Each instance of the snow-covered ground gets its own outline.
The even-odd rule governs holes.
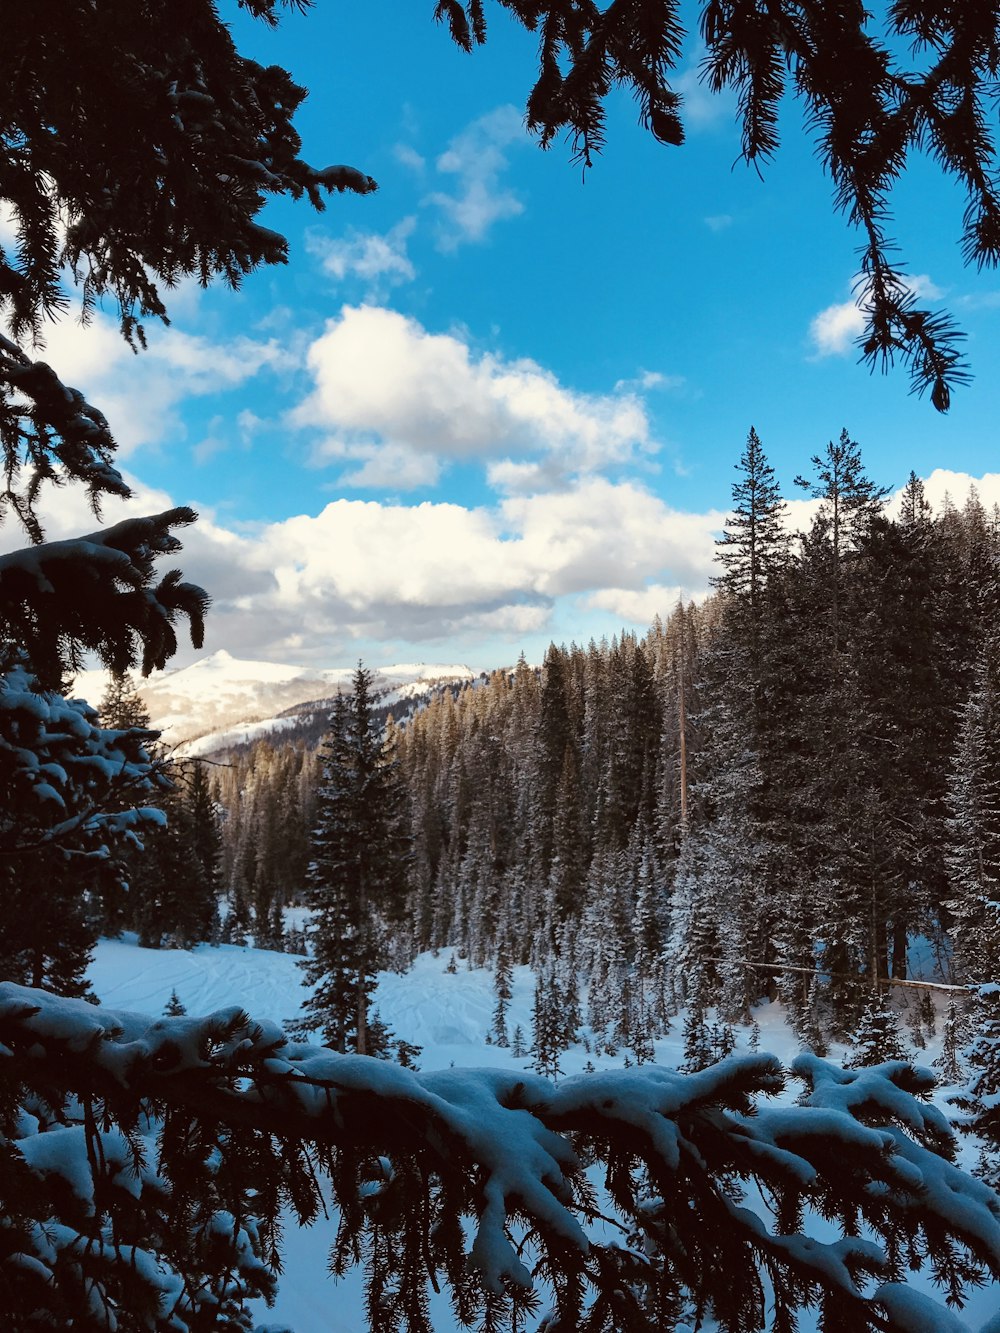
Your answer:
[[[282,1020],[296,1016],[306,992],[296,956],[228,945],[201,945],[191,951],[142,949],[129,937],[100,941],[88,976],[100,1000],[112,1007],[158,1014],[174,990],[190,1014],[202,1014],[238,1003],[254,1017]],[[468,969],[460,958],[455,973],[447,971],[451,955],[446,950],[437,955],[423,954],[407,975],[383,974],[376,1000],[381,1017],[398,1036],[423,1048],[417,1064],[424,1070],[458,1067],[528,1066],[528,1059],[515,1060],[509,1049],[486,1044],[495,1004],[490,971]],[[258,1315],[264,1328],[302,1333],[360,1333],[366,1327],[360,1274],[337,1282],[327,1276],[327,1258],[336,1230],[335,1219],[321,1220],[309,1229],[288,1228],[285,1239],[285,1269],[275,1307]],[[764,1004],[754,1014],[760,1030],[760,1047],[787,1063],[799,1049],[778,1004]],[[516,968],[507,1031],[520,1025],[527,1038],[530,1034],[534,981],[528,968]],[[978,1330],[1000,1310],[1000,1288],[992,1286],[973,1294],[961,1317],[969,1331]],[[560,1057],[565,1075],[581,1072],[589,1059],[599,1069],[621,1065],[623,1057],[589,1055],[581,1043]],[[656,1046],[656,1063],[672,1066],[682,1062],[681,1018]],[[444,1333],[458,1329],[444,1294],[432,1306],[437,1329]],[[933,1046],[919,1056],[926,1064],[938,1053]],[[802,1319],[802,1333],[811,1333],[816,1323]],[[748,1032],[739,1033],[739,1048],[745,1048]],[[836,1060],[844,1051],[834,1048],[829,1057]]]

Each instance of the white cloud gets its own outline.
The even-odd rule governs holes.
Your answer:
[[[617,380],[614,387],[616,392],[639,390],[645,392],[656,389],[661,390],[669,390],[681,388],[686,384],[685,377],[677,375],[667,375],[661,372],[641,369],[635,377]]]
[[[320,259],[323,272],[340,282],[352,277],[361,280],[369,293],[378,293],[388,286],[412,281],[417,274],[407,254],[407,242],[416,225],[416,218],[408,215],[384,234],[358,232],[352,228],[345,237],[336,238],[312,232],[307,240],[307,250]]]
[[[810,325],[810,335],[817,357],[846,354],[864,330],[866,321],[864,310],[866,302],[866,290],[863,279],[859,278],[854,283],[854,295],[851,300],[830,305],[816,315]],[[926,274],[917,274],[907,279],[905,285],[915,298],[925,300],[938,300],[945,294]]]
[[[630,594],[636,612],[663,587],[706,587],[722,514],[681,515],[639,487],[593,478],[559,493],[509,499],[495,507],[467,509],[455,504],[427,503],[411,506],[338,499],[314,517],[302,515],[264,528],[241,540],[240,565],[252,573],[274,573],[274,589],[254,601],[255,653],[275,653],[288,635],[307,633],[312,645],[344,644],[353,636],[416,640],[481,633],[529,633],[542,629],[557,600],[571,594],[605,596],[591,604],[623,614]],[[246,614],[218,604],[214,616],[223,623],[222,641],[247,634]]]
[[[683,588],[679,585],[665,585],[658,583],[651,583],[641,589],[619,588],[608,588],[600,590],[585,599],[583,605],[587,608],[609,612],[619,620],[649,626],[657,614],[665,619],[681,599],[686,602],[691,598],[703,595],[708,588]]]
[[[233,531],[208,509],[195,527],[181,534],[185,549],[176,560],[188,578],[205,586],[213,598],[206,651],[224,646],[236,656],[336,663],[353,659],[360,639],[419,655],[419,644],[449,639],[460,656],[486,638],[509,642],[514,657],[524,636],[543,633],[558,609],[577,597],[614,618],[647,623],[646,609],[667,610],[676,596],[661,589],[706,587],[722,514],[680,514],[636,485],[591,478],[553,493],[504,499],[499,505],[468,508],[452,503],[386,504],[340,497],[318,513]],[[46,505],[49,535],[56,539],[95,527],[75,487],[51,494]],[[109,524],[128,514],[156,512],[171,506],[170,496],[138,485],[135,500],[108,504],[104,521]],[[25,542],[9,524],[0,531],[9,548]]]
[[[316,462],[358,459],[369,465],[383,453],[386,460],[408,458],[408,475],[413,475],[417,455],[437,459],[542,459],[548,482],[569,474],[593,471],[657,449],[643,402],[634,393],[588,394],[567,389],[549,372],[528,358],[510,361],[490,352],[478,354],[458,335],[429,333],[416,321],[386,308],[345,306],[308,351],[308,363],[316,387],[292,415],[295,424],[316,427],[325,432],[315,449]],[[424,462],[419,484],[426,484],[431,469]],[[401,488],[406,477],[396,477],[392,484]]]
[[[276,338],[260,341],[244,336],[227,339],[223,345],[175,328],[148,328],[149,349],[135,354],[124,341],[115,322],[99,314],[86,326],[69,316],[47,327],[45,346],[34,354],[52,365],[65,383],[80,388],[87,398],[108,417],[123,457],[143,445],[154,445],[183,433],[178,409],[185,399],[236,387],[265,369],[287,372],[298,364],[298,357]]]
[[[732,216],[728,214],[718,214],[704,217],[704,221],[707,227],[714,233],[718,234],[727,229],[733,224],[734,220]]]
[[[930,504],[934,513],[940,513],[947,498],[957,507],[961,508],[969,497],[971,491],[974,487],[981,502],[987,510],[1000,503],[1000,473],[987,473],[977,478],[967,473],[935,468],[924,481],[925,498]],[[888,512],[897,517],[901,509],[901,498],[904,487],[900,487],[888,501]]]
[[[490,665],[514,658],[526,639],[548,633],[560,616],[569,636],[587,614],[606,613],[608,633],[624,622],[642,626],[670,610],[680,596],[699,596],[709,585],[717,535],[725,521],[723,512],[680,513],[638,485],[592,477],[544,494],[509,497],[496,505],[467,508],[455,503],[389,504],[340,497],[317,513],[233,531],[209,509],[182,537],[186,548],[177,560],[187,577],[204,585],[213,596],[206,650],[225,647],[236,656],[337,665],[380,650],[419,658],[421,644],[448,644],[452,658],[463,658],[489,642]],[[77,487],[50,492],[45,503],[48,534],[55,539],[94,529],[95,524]],[[936,510],[947,492],[959,506],[975,484],[986,507],[1000,500],[1000,473],[977,477],[937,469],[926,481],[927,494]],[[136,483],[135,500],[107,504],[105,522],[171,507],[172,497]],[[0,529],[0,550],[25,544],[23,537],[10,522]],[[817,501],[795,500],[793,526],[804,526]]]
[[[337,480],[337,486],[394,491],[405,491],[433,486],[439,481],[441,468],[436,457],[421,453],[405,445],[362,445],[344,446],[344,456],[360,462],[360,466],[342,473]]]
[[[425,158],[410,145],[404,143],[400,143],[394,146],[394,155],[400,163],[416,173],[422,173],[426,166]]]
[[[916,298],[930,300],[939,300],[945,296],[945,291],[932,281],[927,274],[917,274],[908,279],[906,285]]]
[[[814,317],[810,325],[810,335],[818,356],[844,355],[850,350],[855,340],[863,331],[866,319],[854,300],[828,306]]]
[[[683,97],[681,112],[682,121],[686,128],[698,131],[711,129],[724,120],[733,120],[737,110],[736,95],[729,89],[715,94],[701,76],[703,60],[707,53],[704,43],[699,42],[690,57],[687,66],[670,81],[673,89]]]
[[[454,192],[438,191],[429,194],[424,202],[440,209],[441,218],[438,234],[439,247],[446,252],[466,243],[483,241],[495,222],[522,214],[524,206],[512,190],[501,186],[500,178],[507,165],[506,148],[519,141],[527,142],[522,113],[510,105],[500,107],[476,120],[450,142],[447,150],[439,156],[435,164],[438,172],[457,178]]]

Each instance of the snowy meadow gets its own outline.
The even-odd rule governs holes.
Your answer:
[[[145,949],[128,935],[99,942],[87,977],[104,1005],[153,1015],[162,1013],[174,994],[191,1014],[207,1014],[238,1002],[257,1018],[294,1019],[308,992],[296,955],[248,947],[202,944],[190,949]],[[420,954],[409,971],[381,973],[375,995],[376,1008],[393,1033],[422,1048],[416,1062],[423,1071],[459,1069],[531,1070],[531,1055],[519,1058],[489,1039],[496,1000],[491,970],[471,967],[448,950]],[[289,1217],[282,1246],[284,1267],[273,1308],[257,1303],[255,1315],[262,1333],[358,1333],[366,1324],[362,1274],[358,1270],[339,1280],[328,1275],[328,1263],[338,1226],[336,1207],[330,1200],[328,1214],[302,1229]],[[989,1333],[1000,1304],[1000,1285],[990,1284],[971,1292],[966,1307],[950,1322],[947,1313],[918,1306],[897,1312],[909,1333]],[[744,1027],[737,1032],[737,1052],[747,1052],[751,1041],[789,1065],[801,1048],[778,1001],[756,1006],[753,1016],[757,1031]],[[631,1064],[625,1051],[614,1057],[586,1049],[587,1032],[561,1056],[563,1080]],[[529,967],[514,967],[509,1012],[510,1027],[531,1033],[535,978]],[[668,1033],[655,1042],[654,1063],[668,1070],[683,1063],[683,1010]],[[459,1327],[445,1293],[431,1299],[435,1333],[451,1333]],[[927,1274],[916,1273],[909,1279],[913,1290],[942,1299]],[[809,1230],[826,1240],[836,1234],[831,1225],[814,1215]],[[940,1054],[940,1034],[920,1054],[920,1063],[929,1063]],[[947,1114],[955,1115],[947,1103],[948,1087],[938,1087],[932,1101]],[[777,1104],[793,1102],[802,1085],[791,1080]],[[959,1160],[970,1167],[976,1158],[972,1143],[962,1142]],[[816,1312],[806,1312],[799,1323],[803,1333],[817,1329]],[[849,1059],[850,1049],[841,1043],[829,1052],[832,1061]],[[765,1213],[767,1205],[760,1196],[749,1204]],[[702,1327],[708,1333],[716,1326],[710,1316]],[[676,1333],[687,1333],[691,1326],[678,1324]]]

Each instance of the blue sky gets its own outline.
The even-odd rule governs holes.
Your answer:
[[[254,275],[239,294],[184,285],[173,297],[171,330],[150,330],[150,351],[137,358],[118,339],[110,313],[83,330],[72,319],[51,330],[46,356],[111,418],[141,507],[191,502],[203,517],[187,541],[183,568],[215,596],[206,649],[295,663],[462,661],[478,669],[542,655],[546,643],[636,628],[707,587],[714,539],[729,503],[734,464],[753,423],[785,487],[844,425],[860,443],[871,476],[898,488],[912,469],[960,497],[973,476],[988,500],[1000,497],[994,425],[999,411],[1000,275],[965,270],[957,245],[963,200],[920,161],[898,191],[896,232],[916,288],[953,311],[965,328],[975,380],[945,418],[908,393],[905,374],[869,377],[850,342],[859,319],[850,299],[858,238],[831,209],[831,188],[791,107],[782,152],[761,178],[741,164],[733,104],[700,87],[693,41],[681,75],[688,143],[666,149],[637,127],[634,104],[620,94],[610,104],[607,148],[585,180],[562,143],[543,154],[523,129],[523,106],[533,75],[534,41],[496,10],[487,47],[465,56],[429,18],[433,6],[389,0],[357,7],[321,3],[307,16],[287,15],[277,33],[230,14],[246,52],[287,66],[311,93],[298,121],[308,161],[352,163],[380,181],[376,196],[332,198],[324,215],[282,201],[262,221],[289,236],[290,265]],[[77,499],[62,491],[49,509],[51,536],[92,526]]]

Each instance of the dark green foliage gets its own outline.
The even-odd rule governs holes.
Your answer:
[[[126,729],[132,728],[149,729],[151,724],[148,709],[138,693],[134,679],[129,672],[111,672],[107,686],[98,706],[98,713],[102,726],[107,728]]]
[[[199,761],[177,761],[170,766],[172,788],[163,801],[166,824],[153,832],[133,870],[131,919],[143,945],[156,948],[165,943],[183,947],[217,938],[221,843],[218,809],[211,793],[205,765]]]
[[[472,966],[494,966],[503,940],[511,963],[529,963],[542,973],[559,957],[585,987],[584,1006],[597,1048],[655,1041],[682,1003],[681,978],[697,967],[709,981],[704,1003],[730,1023],[747,1022],[754,1003],[780,996],[803,1043],[815,1051],[856,1027],[871,980],[906,978],[908,941],[921,933],[965,970],[962,938],[994,957],[984,910],[992,891],[968,878],[991,864],[968,819],[958,822],[959,768],[954,768],[949,826],[948,770],[975,713],[979,771],[989,765],[989,637],[1000,536],[976,499],[933,516],[911,475],[896,519],[883,512],[880,489],[865,476],[858,444],[845,432],[814,460],[820,510],[798,548],[790,545],[780,523],[784,503],[758,437],[752,431],[741,456],[716,595],[699,608],[680,606],[646,636],[549,649],[543,670],[519,665],[466,689],[442,691],[395,733],[400,775],[409,794],[414,852],[410,892],[394,955],[403,966],[419,947],[455,950]],[[300,749],[262,749],[227,775],[227,875],[234,901],[253,904],[273,865],[302,863],[303,789],[316,761]],[[278,826],[289,832],[279,858],[266,850]],[[267,899],[271,904],[295,891],[288,879]],[[281,808],[300,813],[277,822],[268,811]],[[299,794],[285,806],[275,799],[277,790]]]
[[[81,995],[85,987],[84,974],[102,922],[123,917],[129,864],[135,851],[155,832],[158,813],[153,806],[162,797],[165,779],[144,748],[156,733],[135,729],[102,728],[95,712],[83,703],[40,691],[27,670],[11,666],[0,678],[0,919],[0,972],[7,978]]]
[[[964,1078],[964,1069],[961,1056],[968,1024],[955,1001],[951,1000],[948,1006],[943,1027],[943,1036],[941,1053],[934,1065],[939,1071],[942,1082],[949,1085],[959,1083]]]
[[[501,941],[497,954],[494,978],[494,991],[496,998],[491,1034],[498,1047],[509,1047],[507,1028],[507,1013],[509,1002],[512,997],[512,970],[506,943]]]
[[[94,652],[111,670],[122,673],[140,664],[143,674],[162,668],[177,649],[176,621],[187,618],[194,647],[201,647],[208,596],[200,587],[184,582],[178,570],[169,570],[155,583],[157,558],[177,552],[182,545],[173,530],[194,523],[196,516],[189,508],[179,507],[154,516],[124,519],[110,528],[73,540],[47,543],[0,556],[0,619],[8,654],[12,647],[23,651],[42,687],[59,690],[65,676],[83,668],[85,652]]]
[[[715,1062],[711,1035],[704,1008],[694,997],[689,1004],[685,1016],[683,1028],[683,1062],[679,1068],[684,1072],[693,1073],[705,1069]]]
[[[960,1055],[968,1070],[966,1085],[951,1099],[965,1114],[963,1129],[976,1133],[982,1144],[978,1172],[994,1189],[1000,1189],[1000,1070],[1000,987],[995,981],[979,986],[972,992],[969,1019],[969,1027],[974,1035]]]
[[[576,1037],[567,1030],[566,1014],[567,1010],[566,997],[551,970],[546,974],[536,978],[532,1015],[531,1052],[533,1056],[532,1067],[536,1072],[554,1080],[561,1075],[560,1057]]]
[[[274,1298],[275,1209],[289,1192],[268,1135],[242,1127],[208,1122],[183,1107],[163,1108],[152,1100],[120,1095],[109,1098],[79,1084],[80,1098],[66,1096],[70,1080],[45,1076],[36,1083],[17,1125],[0,1116],[0,1158],[4,1166],[0,1219],[0,1323],[19,1333],[74,1327],[132,1333],[248,1333],[254,1323],[245,1302],[254,1297]],[[225,1027],[217,1027],[205,1052],[225,1044]],[[12,1088],[9,1066],[0,1080],[0,1094],[6,1099]]]
[[[166,319],[162,290],[189,274],[205,284],[217,276],[233,287],[259,265],[285,262],[285,240],[255,221],[269,195],[306,196],[319,208],[325,191],[375,189],[371,179],[345,166],[316,170],[302,160],[292,118],[305,94],[281,67],[260,65],[240,55],[212,3],[196,0],[186,6],[183,19],[143,0],[112,0],[94,9],[41,0],[22,21],[8,25],[0,70],[0,143],[3,160],[1,192],[10,209],[18,241],[9,254],[0,250],[0,314],[12,336],[0,339],[0,427],[8,487],[3,496],[37,541],[39,534],[31,509],[39,486],[62,472],[85,484],[95,500],[105,493],[128,495],[128,488],[110,462],[115,444],[104,416],[24,350],[43,334],[45,319],[68,303],[60,282],[66,265],[80,284],[84,316],[106,297],[117,307],[123,334],[135,344],[143,343],[142,319]],[[273,21],[274,4],[253,2],[246,8]],[[118,670],[132,664],[115,654]]]
[[[848,1054],[844,1064],[846,1068],[855,1069],[878,1065],[886,1061],[907,1061],[911,1059],[911,1053],[903,1040],[897,1014],[891,1007],[884,993],[879,992],[865,1004],[858,1025],[848,1038]]]
[[[1000,653],[992,633],[980,649],[971,693],[962,711],[948,793],[947,856],[951,895],[947,905],[953,918],[955,968],[958,981],[979,984],[996,980],[1000,941],[1000,919],[996,903],[1000,902],[1000,755],[997,744],[997,730],[1000,725]]]
[[[396,761],[373,723],[369,672],[359,664],[350,696],[338,696],[331,719],[331,731],[321,755],[322,781],[317,794],[317,821],[313,841],[314,862],[310,870],[307,902],[314,911],[309,933],[312,955],[302,964],[307,980],[316,989],[304,1006],[310,1016],[299,1025],[307,1030],[318,1027],[328,1045],[341,1052],[378,1053],[385,1049],[375,1030],[369,1031],[369,1010],[377,971],[386,962],[386,925],[400,921],[408,886],[410,844],[406,798],[397,773]]]

